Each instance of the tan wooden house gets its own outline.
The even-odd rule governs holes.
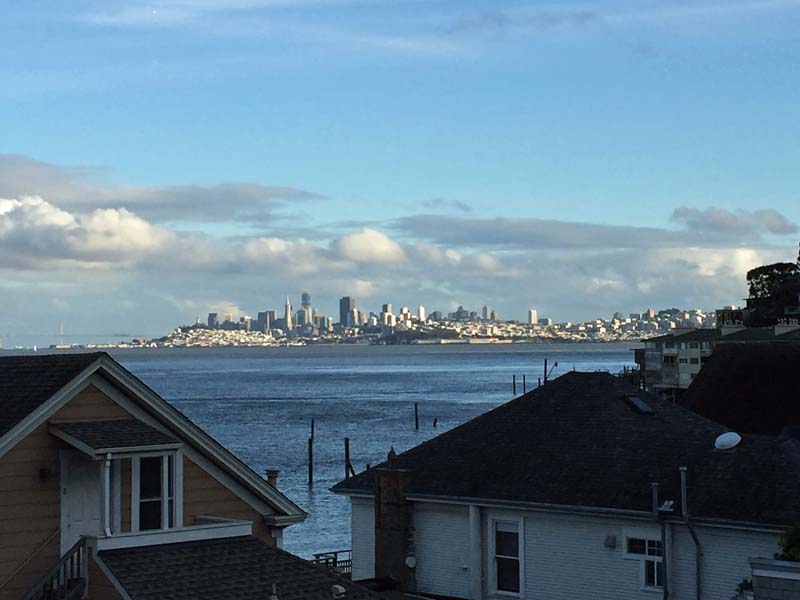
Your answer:
[[[271,483],[266,481],[105,353],[0,357],[0,600],[67,598],[154,600],[160,598],[222,598],[298,600],[333,598],[375,598],[373,594],[280,549],[283,528],[303,521],[307,515]]]

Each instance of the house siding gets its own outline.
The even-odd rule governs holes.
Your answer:
[[[660,538],[660,526],[654,521],[527,511],[500,511],[483,507],[481,513],[482,599],[494,598],[489,591],[488,527],[491,518],[521,518],[523,523],[524,555],[524,600],[595,600],[600,597],[618,600],[654,600],[661,597],[661,591],[643,589],[642,563],[637,558],[625,558],[625,536]],[[469,507],[419,502],[414,504],[417,591],[424,593],[460,598],[471,598],[469,584]],[[697,532],[703,546],[703,600],[729,600],[735,593],[737,584],[749,574],[749,556],[771,556],[777,549],[777,534],[712,527],[698,527]],[[670,596],[671,600],[695,600],[695,547],[685,526],[676,524],[667,527],[667,537]],[[351,498],[354,578],[370,577],[374,571],[374,543],[367,530],[374,522],[371,500]],[[615,540],[615,548],[606,547],[606,540]]]
[[[469,509],[465,506],[422,504],[415,504],[414,517],[415,534],[414,538],[417,558],[416,578],[417,584],[417,591],[461,598],[469,598]]]
[[[261,514],[199,466],[188,458],[184,456],[184,524],[188,526],[197,523],[197,517],[203,515],[246,520],[253,522],[253,535],[272,545],[276,545],[276,540],[271,536],[270,528],[265,525]]]
[[[49,569],[58,561],[60,550],[60,472],[59,451],[70,447],[48,432],[47,425],[43,423],[0,459],[0,479],[2,486],[0,493],[0,585],[24,562],[30,559],[22,570],[0,590],[0,600],[11,600],[21,597]],[[127,413],[92,385],[80,392],[50,419],[55,421],[98,420],[128,417]],[[47,478],[41,479],[38,474],[44,469],[50,472]]]
[[[353,565],[352,570],[352,580],[368,579],[374,577],[374,561],[375,555],[374,538],[374,502],[372,498],[366,498],[350,497],[351,513],[351,544]]]
[[[748,532],[705,527],[696,529],[703,551],[702,583],[704,600],[729,600],[735,594],[737,585],[743,578],[750,578],[751,572],[748,559],[755,556],[773,556],[778,550],[776,534]],[[687,530],[683,527],[676,527],[673,534],[674,578],[674,597],[678,599],[695,598],[695,546]]]

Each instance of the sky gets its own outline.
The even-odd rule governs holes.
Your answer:
[[[10,0],[0,8],[0,284],[0,334],[4,346],[54,343],[62,321],[68,342],[97,336],[157,336],[210,311],[253,315],[309,290],[321,311],[335,316],[340,295],[353,295],[361,309],[377,310],[383,302],[443,310],[493,306],[502,318],[524,319],[529,307],[559,322],[672,306],[709,309],[742,302],[746,270],[760,264],[796,258],[800,214],[800,0],[506,2],[470,0],[75,0],[64,2]]]

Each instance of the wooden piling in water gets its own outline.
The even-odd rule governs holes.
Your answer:
[[[527,390],[526,387],[526,375],[524,374],[522,375],[523,389],[523,394],[525,394]]]
[[[414,404],[415,428],[415,430],[419,431],[419,419],[418,404],[416,401]]]
[[[309,487],[313,486],[313,437],[309,437],[308,440],[308,483]]]
[[[516,395],[516,374],[512,375],[512,392],[515,397]]]
[[[349,479],[351,470],[350,463],[350,445],[349,447],[350,440],[347,436],[344,439],[345,467],[345,479]]]

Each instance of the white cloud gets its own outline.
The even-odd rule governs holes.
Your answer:
[[[401,246],[382,232],[369,228],[365,228],[360,231],[342,236],[333,243],[333,250],[344,259],[359,263],[399,263],[405,261],[405,255]]]

